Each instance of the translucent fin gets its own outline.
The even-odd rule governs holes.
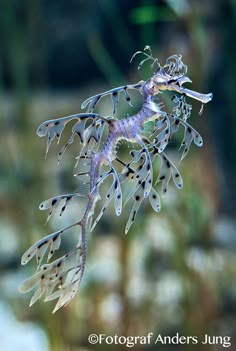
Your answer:
[[[113,115],[115,114],[117,105],[119,101],[119,93],[116,91],[114,91],[111,96],[112,100],[113,107],[113,111],[112,115]]]
[[[133,198],[134,201],[133,206],[130,213],[125,229],[125,234],[127,234],[130,228],[134,221],[138,210],[144,198],[143,191],[141,187],[139,187],[136,192]]]
[[[57,138],[59,143],[59,141],[62,133],[67,123],[71,121],[76,120],[78,121],[75,126],[75,130],[71,129],[74,135],[76,133],[80,135],[81,139],[83,138],[82,131],[83,133],[84,122],[82,122],[81,128],[80,130],[79,125],[83,119],[101,119],[105,121],[106,121],[106,119],[98,114],[88,113],[85,114],[77,114],[60,118],[56,119],[49,120],[44,122],[38,127],[37,132],[38,136],[42,137],[43,136],[48,136],[47,140],[46,157],[51,144],[55,137]],[[72,136],[72,141],[69,139],[68,145],[65,148],[73,141],[73,137]],[[65,151],[63,148],[62,153]]]
[[[41,298],[45,290],[40,286],[35,292],[30,301],[29,307],[30,305],[30,307]]]
[[[43,238],[37,242],[26,251],[23,255],[21,260],[21,264],[24,265],[28,263],[35,255],[37,256],[37,260],[38,264],[39,262],[41,263],[46,251],[43,247],[45,246],[47,249],[52,242],[56,242],[55,245],[54,250],[56,246],[58,249],[60,241],[57,236],[61,236],[65,231],[78,225],[80,225],[80,221],[75,223],[61,230],[55,232]]]
[[[61,242],[61,236],[59,235],[55,237],[54,236],[54,240],[52,240],[50,245],[47,261],[49,261],[53,255],[55,251],[59,249]]]
[[[192,105],[187,103],[184,95],[179,96],[181,97],[174,96],[172,100],[172,101],[177,104],[173,109],[174,114],[177,116],[183,115],[182,116],[183,120],[186,121],[189,117],[191,114],[192,109]]]
[[[162,196],[163,194],[164,196],[168,189],[168,185],[171,178],[171,176],[174,182],[174,183],[179,190],[183,187],[183,181],[181,176],[179,172],[172,162],[167,158],[166,154],[163,153],[158,155],[161,158],[161,162],[160,171],[157,179],[156,182],[162,182]]]
[[[80,120],[73,126],[72,130],[72,134],[68,141],[67,142],[59,152],[58,157],[58,163],[60,163],[60,161],[68,146],[74,142],[74,139],[75,135],[78,135],[82,144],[84,141],[84,133],[86,126],[87,119],[82,119],[84,120]]]
[[[53,311],[53,313],[54,313],[62,307],[68,304],[74,296],[77,290],[78,290],[79,283],[78,281],[74,283],[69,285],[66,287],[61,289],[59,294],[58,295],[59,298]],[[56,298],[55,296],[54,298]]]
[[[161,166],[161,167],[157,180],[157,182],[162,182],[162,195],[163,197],[166,193],[168,189],[168,185],[171,178],[171,174],[170,169],[164,161]]]
[[[116,108],[119,100],[119,95],[121,91],[125,91],[125,99],[132,107],[131,103],[131,99],[130,96],[127,92],[127,89],[132,89],[139,90],[141,93],[141,89],[144,83],[144,81],[140,81],[139,83],[131,85],[126,85],[112,89],[100,94],[95,95],[87,99],[82,103],[81,108],[83,109],[88,106],[87,111],[89,113],[91,113],[96,107],[101,98],[105,96],[110,95],[112,100],[113,108],[113,116],[116,112]]]
[[[145,186],[147,175],[145,170],[145,166],[144,168],[142,164],[142,168],[138,169],[134,174],[133,176],[135,180],[135,182],[133,188],[128,195],[125,202],[124,207],[127,203],[133,196],[138,189],[140,187],[145,188]]]
[[[42,273],[41,272],[37,272],[32,276],[24,281],[19,287],[19,291],[22,293],[25,293],[33,289],[38,283]]]
[[[51,242],[51,241],[56,240],[57,236],[61,235],[62,233],[62,231],[60,230],[58,231],[53,233],[45,237],[37,242],[26,251],[23,255],[21,260],[21,264],[24,265],[28,263],[34,256],[36,253],[37,253],[37,258],[37,262],[41,262],[45,254],[46,250],[42,249],[42,247],[46,247],[46,249],[47,249]],[[40,253],[42,254],[40,257]],[[39,253],[38,254],[37,252],[39,251]]]
[[[160,198],[158,194],[155,190],[156,189],[152,188],[149,194],[149,200],[151,205],[154,210],[154,211],[159,212],[161,209]]]
[[[126,89],[124,88],[125,95],[125,99],[128,104],[132,107],[133,107],[131,101],[131,97],[127,90],[127,87]]]
[[[199,147],[203,146],[203,142],[202,138],[198,132],[186,122],[182,121],[181,120],[181,124],[185,127],[185,131],[183,140],[180,146],[184,148],[181,158],[182,161],[187,154],[191,145],[192,141]]]
[[[159,152],[163,152],[163,151],[166,147],[169,142],[170,138],[170,123],[169,118],[166,118],[166,125],[165,129],[160,133],[162,134],[159,134],[158,139],[160,138]]]
[[[79,253],[81,249],[78,247],[54,261],[49,264],[45,264],[40,267],[40,271],[37,272],[32,276],[24,281],[18,289],[23,293],[28,292],[38,285],[40,285],[32,297],[30,302],[30,306],[33,304],[45,294],[45,300],[50,300],[58,297],[59,293],[52,293],[58,286],[61,295],[63,292],[63,288],[67,287],[69,293],[69,290],[74,293],[73,289],[74,283],[79,284],[81,272],[80,257]],[[56,242],[50,246],[54,249],[59,248],[59,242]]]
[[[49,208],[49,214],[47,218],[47,223],[48,221],[55,210],[57,208],[60,206],[62,206],[60,214],[60,216],[62,215],[66,208],[71,202],[74,197],[81,197],[82,195],[76,193],[72,194],[66,194],[57,196],[44,201],[39,205],[39,209],[42,210],[48,210]]]
[[[104,213],[109,204],[114,197],[115,193],[115,186],[114,182],[113,182],[108,192],[107,193],[105,202],[102,208],[97,217],[92,225],[91,230],[92,231],[99,221]]]
[[[114,179],[114,188],[115,196],[114,203],[115,211],[117,216],[120,216],[122,209],[122,193],[120,184],[119,177],[114,167],[113,168],[111,164],[111,167]]]
[[[166,122],[166,126],[158,135],[154,132],[155,137],[154,141],[151,145],[158,145],[159,143],[158,150],[160,154],[164,149],[170,140],[171,136],[178,131],[180,124],[185,128],[184,137],[180,147],[184,147],[183,154],[182,152],[181,160],[186,156],[188,152],[191,145],[192,141],[200,148],[203,144],[203,140],[200,134],[191,126],[184,120],[180,118],[170,114],[166,114],[166,116],[155,124],[157,130],[162,128]]]

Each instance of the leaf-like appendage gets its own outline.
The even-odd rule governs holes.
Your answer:
[[[64,231],[60,230],[50,234],[37,242],[26,251],[23,255],[21,260],[21,264],[24,265],[26,264],[36,255],[38,266],[39,267],[42,261],[47,249],[51,243],[57,239],[62,233]]]
[[[37,130],[37,133],[40,137],[48,135],[47,141],[46,156],[47,156],[48,151],[51,144],[55,137],[57,138],[59,143],[61,135],[67,123],[71,121],[76,120],[78,121],[72,130],[73,134],[71,135],[73,135],[78,132],[80,136],[81,140],[82,140],[85,127],[85,123],[84,120],[87,119],[97,119],[102,118],[100,119],[106,120],[106,119],[98,114],[89,113],[85,114],[81,113],[82,114],[77,114],[64,117],[56,119],[49,120],[44,122],[39,126]],[[68,145],[67,146],[72,142],[73,142],[73,137],[71,142],[71,140],[68,141]],[[83,121],[80,128],[79,126],[81,122],[82,121]]]
[[[129,89],[139,90],[140,92],[144,82],[140,81],[139,83],[131,85],[126,85],[112,89],[100,94],[95,95],[87,99],[82,103],[81,108],[83,109],[87,106],[88,106],[87,111],[89,113],[93,112],[101,98],[105,96],[110,95],[112,100],[113,110],[112,114],[114,115],[116,112],[116,108],[119,100],[119,96],[120,92],[124,91],[125,93],[125,101],[132,106],[131,102],[131,98],[127,91]]]
[[[39,271],[29,278],[24,281],[19,288],[20,291],[24,293],[34,289],[38,284],[39,286],[32,297],[30,302],[30,306],[32,305],[45,294],[45,300],[51,300],[57,298],[64,294],[66,288],[68,295],[75,293],[74,288],[75,284],[78,287],[80,281],[82,270],[81,272],[80,257],[80,247],[77,248],[68,253],[67,254],[48,264],[45,264],[41,266]],[[55,249],[59,247],[59,242],[54,241],[51,245],[51,249]],[[57,304],[63,306],[62,300],[65,302],[63,298]],[[57,288],[59,289],[60,293],[52,292]]]
[[[160,198],[158,194],[155,190],[156,189],[152,188],[149,194],[149,200],[151,205],[154,210],[154,211],[158,212],[162,209],[161,208]]]
[[[61,205],[63,204],[62,208],[61,209],[60,216],[62,215],[66,208],[71,202],[73,198],[77,197],[81,197],[82,195],[75,193],[71,193],[73,194],[65,194],[54,197],[44,201],[39,205],[39,209],[42,210],[50,210],[49,213],[47,220],[48,221],[55,210],[57,208]]]

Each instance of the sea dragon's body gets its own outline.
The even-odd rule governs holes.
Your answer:
[[[162,194],[166,193],[171,177],[178,188],[182,188],[183,182],[180,174],[174,165],[167,157],[164,151],[172,136],[181,124],[185,129],[184,139],[181,144],[184,148],[181,159],[185,157],[193,140],[198,147],[203,145],[201,136],[186,121],[191,112],[191,105],[186,103],[185,95],[206,103],[212,99],[212,94],[201,94],[182,87],[183,83],[191,81],[186,77],[187,67],[182,63],[181,56],[174,55],[167,59],[166,64],[162,67],[151,55],[151,50],[150,55],[144,52],[146,58],[141,63],[149,59],[153,60],[153,66],[156,62],[159,68],[150,79],[133,85],[123,86],[89,98],[82,104],[82,108],[88,107],[88,112],[47,121],[41,124],[37,132],[39,136],[48,135],[47,152],[52,141],[55,137],[59,140],[66,124],[71,121],[77,121],[72,128],[72,135],[66,144],[59,153],[59,161],[69,144],[73,143],[75,134],[79,136],[82,146],[80,154],[77,158],[76,168],[84,171],[76,174],[81,181],[87,180],[89,187],[85,194],[75,193],[57,196],[41,203],[40,210],[50,209],[48,219],[56,208],[61,207],[61,215],[69,203],[76,197],[83,197],[87,198],[87,204],[82,218],[77,222],[65,228],[43,238],[26,251],[22,258],[22,264],[26,264],[35,254],[38,265],[38,271],[21,285],[20,290],[26,292],[39,285],[31,300],[31,305],[44,294],[47,301],[58,298],[54,312],[71,300],[78,289],[84,272],[85,266],[87,243],[87,234],[92,230],[104,213],[106,208],[113,199],[116,213],[119,217],[122,210],[122,185],[127,179],[131,179],[134,185],[125,201],[133,199],[133,204],[125,230],[126,234],[134,220],[141,203],[145,198],[149,198],[150,204],[157,213],[160,209],[160,199],[154,187],[152,163],[157,155],[161,160],[161,166],[157,181],[162,182]],[[137,114],[119,120],[112,117],[105,117],[93,112],[100,98],[107,95],[111,95],[113,103],[113,116],[115,114],[120,92],[123,91],[126,102],[132,106],[128,89],[138,90],[143,96],[143,105]],[[62,233],[76,226],[81,226],[80,239],[78,245],[67,254],[50,263],[42,264],[43,257],[49,247],[48,261],[59,247]],[[174,96],[172,100],[176,104],[172,114],[162,111],[163,105],[155,103],[155,96],[163,90],[172,90],[181,93],[180,97]],[[93,216],[97,201],[100,197],[99,190],[100,185],[110,174],[113,178],[113,182],[105,197],[105,203],[92,225]],[[120,140],[125,140],[136,145],[140,148],[130,151],[131,158],[130,162],[124,162],[117,156],[116,149]],[[144,125],[153,120],[154,126],[152,133],[148,138],[145,136]],[[109,129],[105,142],[101,142],[105,126]],[[117,173],[114,163],[119,164],[122,168],[121,172]]]

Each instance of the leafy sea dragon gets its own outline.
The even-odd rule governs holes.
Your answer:
[[[29,305],[31,305],[44,295],[46,301],[58,299],[53,312],[70,302],[79,288],[84,273],[85,267],[88,233],[91,232],[102,216],[110,202],[113,200],[117,217],[122,213],[122,185],[129,180],[132,184],[125,202],[131,200],[133,204],[125,230],[127,234],[135,218],[143,199],[148,198],[152,207],[156,212],[160,212],[160,198],[154,187],[157,182],[161,182],[163,196],[167,191],[169,181],[172,179],[177,188],[181,189],[183,185],[182,177],[175,166],[166,155],[165,150],[172,137],[178,130],[180,126],[184,128],[184,136],[181,144],[183,148],[181,160],[187,155],[192,141],[199,147],[203,146],[202,136],[186,121],[191,113],[192,106],[186,102],[186,96],[197,100],[204,104],[212,100],[212,94],[202,94],[183,87],[183,83],[192,82],[186,75],[187,67],[182,61],[181,55],[174,55],[169,57],[163,66],[152,55],[151,49],[147,45],[143,52],[139,51],[134,54],[131,60],[138,54],[145,55],[138,68],[149,59],[152,63],[150,68],[158,67],[150,79],[131,85],[125,85],[91,97],[82,103],[81,109],[87,108],[87,112],[60,118],[48,120],[39,126],[37,133],[40,137],[47,136],[46,156],[52,142],[55,138],[59,141],[65,127],[69,122],[73,122],[72,133],[69,139],[59,153],[58,162],[68,146],[74,142],[74,137],[78,135],[81,145],[81,149],[76,163],[79,173],[75,174],[84,185],[83,191],[56,196],[41,203],[39,207],[42,210],[49,210],[48,220],[56,208],[60,209],[60,216],[69,204],[76,198],[86,198],[87,202],[83,216],[77,222],[44,237],[27,250],[22,257],[21,263],[25,265],[36,255],[37,269],[35,274],[23,282],[19,289],[24,293],[37,287]],[[140,111],[135,115],[118,119],[114,117],[119,99],[121,94],[126,102],[132,106],[129,91],[133,89],[139,91],[143,97],[143,101]],[[74,227],[80,227],[79,240],[77,246],[64,255],[50,262],[55,251],[60,248],[62,234]],[[95,205],[100,198],[99,187],[108,177],[112,177],[113,181],[105,197],[103,207],[95,220],[93,220]],[[110,95],[113,105],[113,115],[105,117],[94,111],[99,101],[106,95]],[[116,149],[122,139],[136,146],[130,153],[130,158],[128,162],[124,162],[117,154]],[[173,106],[171,113],[163,111],[164,104],[159,102],[157,95],[166,90],[177,92],[172,98]],[[153,164],[157,156],[161,159],[160,169],[156,181],[153,180]],[[152,121],[152,130],[147,133],[144,127],[146,123]],[[42,262],[47,251],[47,263]]]

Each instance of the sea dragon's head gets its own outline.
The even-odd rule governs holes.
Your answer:
[[[151,82],[154,95],[158,94],[161,91],[166,90],[175,91],[181,94],[183,94],[199,101],[203,103],[207,103],[213,99],[213,93],[204,94],[188,89],[182,86],[185,83],[192,82],[189,77],[186,76],[187,72],[187,66],[183,63],[181,55],[171,55],[166,61],[165,66],[160,66],[153,76],[150,80],[150,84]]]
[[[146,46],[143,52],[139,51],[134,54],[131,60],[138,54],[143,54],[146,58],[139,63],[138,69],[148,60],[152,60],[151,69],[156,64],[158,68],[152,77],[146,82],[145,86],[147,90],[147,95],[156,95],[162,91],[166,90],[175,91],[181,94],[188,96],[197,100],[203,103],[207,103],[213,99],[213,93],[205,94],[199,93],[192,90],[186,88],[182,86],[185,83],[192,82],[189,77],[186,76],[187,72],[187,66],[183,63],[181,55],[173,55],[169,57],[163,67],[157,59],[153,57],[150,47]]]

